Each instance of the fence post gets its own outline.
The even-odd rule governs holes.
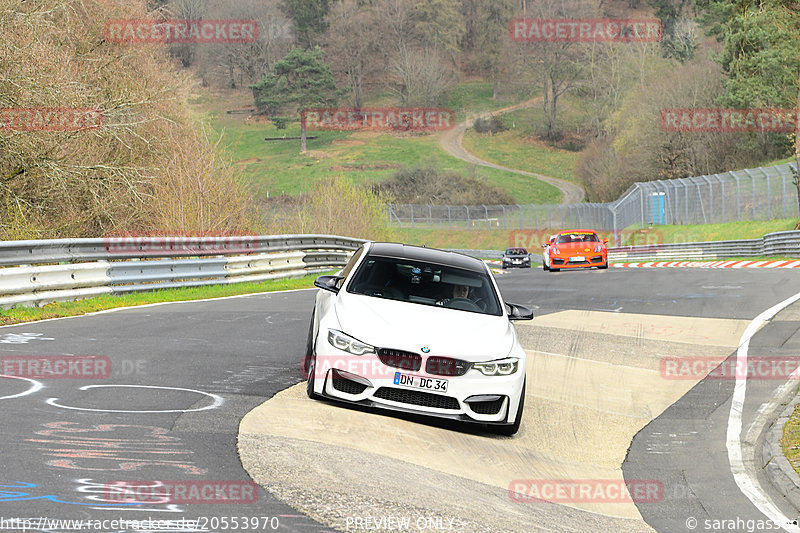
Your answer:
[[[752,174],[748,168],[743,171],[751,178],[752,186],[752,220],[757,220],[756,213],[756,187],[755,178],[753,174]]]
[[[709,179],[707,175],[703,175],[702,177],[709,187],[709,217],[712,224],[714,220],[713,209],[713,185]],[[704,218],[705,220],[705,215]]]
[[[507,229],[506,210],[504,205],[501,205],[501,207],[503,211],[503,229],[505,230]]]
[[[466,210],[467,225],[469,230],[471,231],[472,230],[472,226],[470,216],[469,207],[465,205],[464,206]]]
[[[782,196],[783,218],[787,218],[786,195],[786,174],[781,174],[782,182]]]
[[[684,189],[685,197],[685,224],[690,224],[689,213],[689,197],[688,186],[685,184],[683,179],[679,182]]]
[[[730,173],[736,181],[737,193],[737,221],[741,221],[741,198],[740,181],[737,175],[731,171]]]
[[[725,182],[720,174],[715,175],[720,183],[721,187],[722,207],[721,211],[722,217],[721,223],[725,223],[725,208],[726,204],[725,189]]]

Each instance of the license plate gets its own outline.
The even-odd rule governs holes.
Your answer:
[[[582,256],[576,256],[570,258],[570,262],[581,262],[585,261],[585,258]]]
[[[394,376],[394,384],[409,387],[425,390],[440,392],[447,392],[448,381],[446,380],[434,378],[427,378],[405,374],[398,372],[396,372]]]

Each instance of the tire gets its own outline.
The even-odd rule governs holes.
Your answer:
[[[553,268],[552,267],[548,269],[550,270],[548,271],[553,272],[559,272],[560,270],[561,269]]]
[[[492,431],[497,434],[507,436],[511,436],[517,433],[521,425],[522,416],[524,408],[524,404],[526,385],[524,381],[517,412],[514,423],[513,424],[493,427]]]
[[[316,358],[313,352],[313,334],[314,314],[312,311],[312,317],[307,339],[306,352],[303,369],[306,374],[307,382],[306,390],[307,394],[310,399],[318,399],[321,397],[314,392],[314,388],[315,378],[314,380]]]
[[[598,269],[608,269],[608,263],[606,263],[603,265],[598,267]]]
[[[550,270],[544,262],[542,264],[542,268],[544,271],[548,271]]]

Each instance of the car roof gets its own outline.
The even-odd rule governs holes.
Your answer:
[[[594,230],[588,229],[574,229],[570,230],[566,230],[560,231],[557,235],[576,233],[591,233],[596,234],[598,233]]]
[[[422,247],[397,243],[377,242],[373,242],[370,247],[367,253],[371,256],[377,256],[413,260],[449,266],[485,273],[486,269],[485,264],[481,260],[463,254],[431,248]]]
[[[510,247],[506,249],[506,252],[527,252],[526,248],[522,247]]]

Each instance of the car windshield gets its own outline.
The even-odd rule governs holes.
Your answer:
[[[522,248],[510,248],[506,250],[505,254],[510,256],[513,255],[527,255],[528,253],[526,249]]]
[[[566,234],[562,234],[558,236],[557,241],[558,244],[570,243],[589,242],[599,242],[598,236],[594,233],[570,233]]]
[[[404,259],[370,255],[364,259],[348,284],[347,291],[351,293],[402,301],[423,305],[437,306],[498,316],[502,315],[498,297],[488,274],[449,266]]]

